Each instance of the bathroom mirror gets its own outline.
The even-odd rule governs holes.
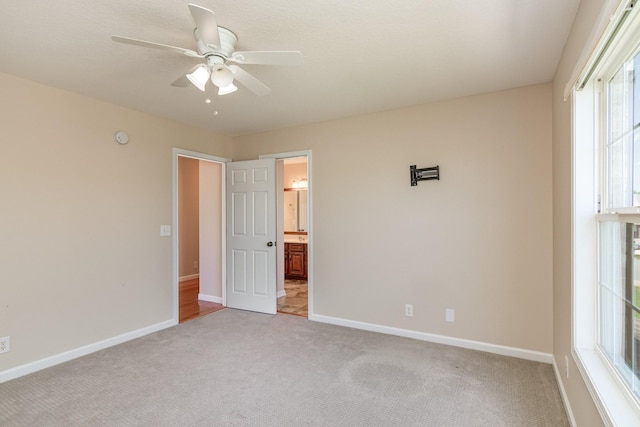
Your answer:
[[[284,232],[292,232],[307,231],[308,197],[307,190],[284,188]]]

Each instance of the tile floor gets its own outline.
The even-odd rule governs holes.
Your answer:
[[[306,281],[296,280],[285,280],[285,288],[286,296],[278,298],[277,305],[277,311],[280,313],[294,314],[295,315],[306,317],[308,316],[308,287]]]

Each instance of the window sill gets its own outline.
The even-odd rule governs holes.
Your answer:
[[[594,349],[575,349],[574,358],[598,410],[607,426],[621,426],[640,425],[640,408],[628,391],[618,382],[609,366],[604,362],[599,354]]]

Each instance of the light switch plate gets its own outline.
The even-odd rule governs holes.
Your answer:
[[[445,312],[445,320],[448,322],[455,322],[455,314],[454,309],[446,309]]]

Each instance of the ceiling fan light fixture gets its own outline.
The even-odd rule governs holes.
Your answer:
[[[231,83],[226,86],[222,87],[220,87],[218,91],[218,95],[224,95],[229,94],[235,92],[238,88],[232,83]]]
[[[186,75],[187,79],[195,86],[200,90],[204,92],[205,91],[205,87],[210,75],[209,71],[206,66],[203,65],[196,68],[193,72]]]
[[[204,64],[195,65],[187,74],[183,74],[170,85],[176,87],[187,87],[191,83],[201,91],[205,92],[208,79],[219,89],[219,94],[226,94],[234,92],[237,88],[232,84],[235,80],[239,81],[244,87],[257,96],[263,96],[271,93],[271,89],[237,65],[226,65],[228,61],[238,64],[255,65],[299,65],[302,61],[302,54],[298,51],[235,51],[238,38],[233,31],[217,25],[216,15],[212,10],[190,3],[188,8],[195,25],[193,33],[196,43],[197,51],[180,47],[114,35],[111,37],[114,42],[170,51],[181,54],[190,58],[198,58],[204,60]]]
[[[232,84],[234,77],[233,72],[228,68],[223,66],[213,70],[211,74],[211,79],[214,84],[220,88],[226,87]]]

